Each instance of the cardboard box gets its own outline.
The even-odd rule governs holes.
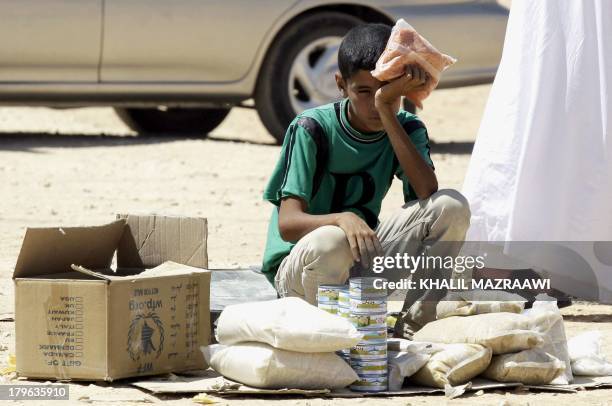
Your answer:
[[[210,343],[210,272],[203,269],[207,267],[206,241],[207,237],[207,219],[152,216],[119,216],[115,222],[103,226],[60,228],[29,228],[26,233],[14,272],[17,374],[25,377],[82,380],[111,380],[207,367],[199,348]],[[117,266],[111,269],[115,251]]]

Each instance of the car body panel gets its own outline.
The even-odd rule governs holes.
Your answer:
[[[0,4],[0,82],[97,82],[100,56],[100,39],[102,27],[102,0],[81,0],[77,1],[59,0],[4,0]]]
[[[403,17],[441,50],[459,59],[458,63],[443,75],[440,88],[492,81],[500,59],[508,11],[493,0],[355,0],[349,1],[297,0],[229,0],[222,2],[207,0],[175,0],[171,2],[159,0],[105,0],[104,40],[86,52],[90,59],[95,50],[102,55],[97,82],[82,83],[93,76],[75,75],[73,80],[58,82],[45,80],[35,83],[11,80],[7,74],[0,84],[0,104],[109,105],[152,106],[161,104],[169,106],[191,106],[239,102],[252,97],[260,69],[267,52],[279,32],[301,14],[319,9],[332,10],[360,6],[391,22]],[[7,53],[5,45],[0,45],[0,65],[15,54]],[[58,0],[25,0],[31,4],[65,3]],[[207,7],[213,21],[208,24],[200,23]],[[255,21],[264,21],[260,28],[253,27]],[[131,16],[149,7],[144,15]],[[246,50],[234,49],[238,45],[247,46]],[[41,71],[39,77],[44,79],[50,77]],[[83,0],[84,4],[103,0]],[[3,6],[0,2],[0,14],[4,14]],[[204,39],[214,35],[210,42]],[[272,7],[273,12],[262,6]]]
[[[101,82],[216,82],[226,82],[237,81],[246,75],[269,29],[286,10],[290,9],[295,0],[242,0],[223,1],[213,0],[184,0],[178,1],[156,0],[105,0],[105,16],[101,73]]]

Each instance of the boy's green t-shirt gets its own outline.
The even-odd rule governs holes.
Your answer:
[[[302,198],[307,204],[307,212],[314,215],[350,211],[360,216],[373,230],[377,225],[382,202],[395,176],[403,181],[404,201],[408,202],[417,198],[407,178],[403,173],[386,133],[360,133],[351,127],[347,118],[348,98],[344,100],[305,111],[294,119],[287,130],[280,157],[264,192],[264,198],[275,206],[270,220],[262,270],[272,285],[279,265],[296,244],[282,240],[278,227],[278,210],[282,198],[289,196]],[[429,141],[426,128],[416,115],[401,110],[397,117],[421,156],[433,167],[430,155]]]

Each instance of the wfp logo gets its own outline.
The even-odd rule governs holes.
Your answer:
[[[164,331],[163,324],[158,315],[153,312],[145,314],[139,314],[131,321],[127,339],[127,350],[132,360],[137,361],[144,359],[158,358],[162,352],[164,343]]]

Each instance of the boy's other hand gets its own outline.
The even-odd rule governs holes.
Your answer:
[[[406,74],[380,87],[375,94],[375,105],[377,109],[392,106],[398,102],[398,99],[409,91],[417,89],[423,86],[429,78],[429,74],[418,65],[408,65],[406,68]]]
[[[375,233],[364,220],[352,212],[343,212],[338,214],[336,222],[338,227],[340,227],[345,233],[349,242],[350,248],[355,262],[359,262],[367,268],[372,261],[374,257],[383,255],[383,250],[379,240]]]

